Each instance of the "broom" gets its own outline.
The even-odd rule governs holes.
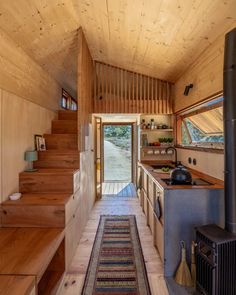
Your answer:
[[[193,287],[196,288],[196,271],[195,256],[195,243],[196,242],[192,241],[191,248],[191,274],[193,283]]]
[[[176,283],[181,285],[189,287],[192,286],[192,280],[189,268],[186,261],[186,251],[185,242],[183,241],[181,241],[181,261],[176,272],[175,279]]]

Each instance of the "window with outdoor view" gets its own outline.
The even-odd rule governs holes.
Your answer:
[[[183,146],[187,146],[202,147],[210,148],[223,149],[224,145],[223,122],[223,98],[217,98],[198,107],[194,109],[187,113],[181,114],[178,119],[181,123],[179,125],[181,136],[179,144]]]

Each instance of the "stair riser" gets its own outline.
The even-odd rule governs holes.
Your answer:
[[[20,183],[19,187],[21,193],[48,193],[53,192],[58,193],[56,192],[67,193],[74,193],[76,185],[74,183],[73,179],[73,175],[37,175],[33,176],[32,173],[28,173],[32,175],[26,176],[20,175]]]
[[[50,149],[56,150],[54,149],[63,150],[78,150],[77,135],[71,134],[45,134],[44,137],[46,142],[46,146],[48,150],[52,150]]]
[[[61,227],[65,227],[65,212],[64,207],[60,206],[40,206],[35,206],[3,206],[2,223],[2,227]]]
[[[75,120],[76,122],[77,118],[77,112],[73,111],[59,111],[58,114],[58,119],[61,120]]]
[[[71,121],[56,120],[52,121],[52,133],[55,134],[77,134],[77,122],[75,121]]]
[[[39,160],[35,162],[34,163],[34,168],[70,168],[79,169],[80,165],[80,161],[78,160]]]
[[[79,154],[77,151],[76,153],[68,152],[60,153],[56,151],[54,152],[50,152],[47,151],[43,152],[39,152],[38,155],[38,161],[34,161],[34,168],[72,168],[79,169],[80,165],[80,159]]]

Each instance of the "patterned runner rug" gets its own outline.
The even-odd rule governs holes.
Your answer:
[[[99,224],[85,280],[83,288],[82,295],[151,295],[144,260],[136,223],[136,219],[134,215],[109,215],[101,215]]]

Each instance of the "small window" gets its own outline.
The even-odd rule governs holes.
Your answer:
[[[181,132],[181,136],[179,144],[183,146],[205,147],[208,148],[223,149],[224,145],[223,122],[223,98],[219,98],[212,101],[202,104],[204,105],[199,106],[190,112],[180,115],[178,120],[181,120],[181,124],[177,124],[182,127],[177,132]]]

